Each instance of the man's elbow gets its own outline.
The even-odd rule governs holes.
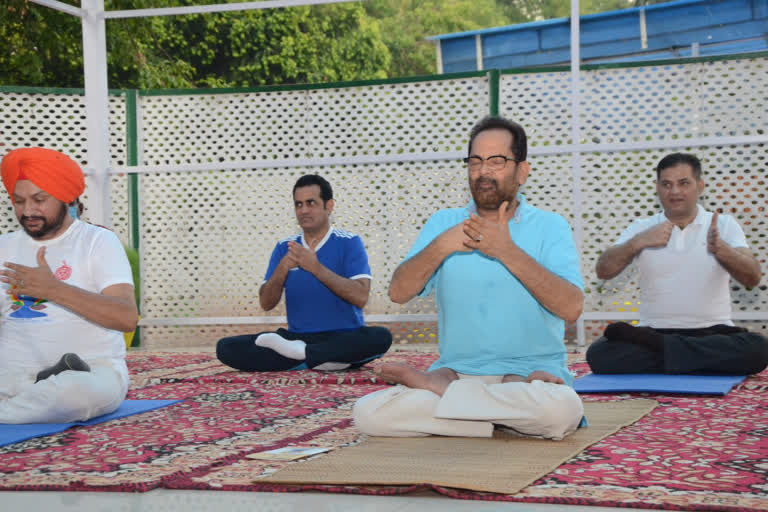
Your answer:
[[[567,323],[573,323],[577,321],[581,315],[583,311],[583,295],[579,291],[578,297],[571,301],[568,306],[564,313],[563,320]]]
[[[260,297],[259,301],[260,303],[260,307],[265,311],[269,311],[275,307],[277,303],[276,302],[268,301],[265,299]]]
[[[124,317],[119,319],[117,324],[114,329],[126,333],[135,331],[137,327],[138,323],[138,315],[137,311],[132,313],[124,316]]]
[[[364,296],[356,297],[353,303],[356,307],[362,309],[367,305],[368,299],[369,297],[367,292]]]
[[[751,289],[757,287],[760,282],[762,277],[762,273],[758,270],[757,272],[752,274],[748,276],[742,284],[747,288]]]
[[[395,303],[400,304],[404,304],[409,301],[411,297],[406,296],[406,295],[393,286],[390,286],[388,293],[390,300]]]
[[[607,280],[613,278],[617,273],[611,271],[611,270],[603,261],[598,261],[595,268],[596,275],[599,279],[603,280]]]

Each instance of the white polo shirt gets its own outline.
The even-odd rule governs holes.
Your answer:
[[[657,328],[700,328],[719,324],[734,325],[731,320],[730,275],[707,249],[707,234],[713,214],[698,204],[698,212],[694,221],[683,229],[675,225],[667,245],[663,247],[643,249],[635,258],[639,271],[640,301],[639,310],[640,316],[639,325]],[[748,247],[744,233],[736,221],[729,215],[720,214],[717,221],[720,238],[732,247]],[[664,212],[651,217],[635,220],[618,238],[614,245],[623,244],[639,233],[665,221],[666,217]]]

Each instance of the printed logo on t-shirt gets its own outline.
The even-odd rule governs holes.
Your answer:
[[[12,293],[10,296],[12,304],[11,308],[13,312],[8,316],[12,318],[17,318],[26,319],[48,317],[47,313],[41,312],[48,306],[44,306],[48,299],[38,299],[34,297]],[[56,279],[63,281],[69,279],[72,274],[72,268],[63,261],[61,266],[53,273]]]
[[[48,315],[40,311],[47,307],[43,304],[48,301],[44,299],[37,299],[33,297],[22,295],[12,294],[10,296],[12,304],[11,308],[13,311],[9,316],[13,318],[34,318],[47,317]]]
[[[66,264],[66,261],[64,260],[59,268],[55,271],[54,275],[57,279],[62,281],[66,280],[70,278],[72,274],[72,268]]]

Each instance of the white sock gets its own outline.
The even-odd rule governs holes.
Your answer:
[[[312,368],[312,370],[329,371],[338,371],[346,369],[352,366],[348,363],[332,362],[326,362]]]
[[[306,359],[306,343],[301,340],[288,340],[284,338],[276,333],[263,333],[255,339],[255,345],[271,349],[283,356],[291,359],[302,360]]]

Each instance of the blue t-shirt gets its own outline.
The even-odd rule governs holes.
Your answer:
[[[478,251],[454,253],[444,260],[427,282],[420,295],[425,296],[434,289],[438,308],[439,347],[440,357],[430,369],[448,367],[460,373],[475,375],[499,375],[514,374],[525,376],[538,369],[563,378],[570,386],[572,377],[567,369],[564,341],[564,321],[544,308],[509,270],[495,258],[491,258]],[[551,272],[583,290],[579,261],[571,229],[566,220],[557,214],[540,210],[527,204],[522,195],[518,195],[519,206],[509,224],[511,239],[526,253]],[[472,202],[467,207],[440,210],[427,221],[406,259],[413,257],[446,230],[466,220],[475,208]]]
[[[310,273],[297,267],[290,270],[284,284],[288,325],[290,332],[306,333],[357,329],[364,326],[362,309],[340,298]],[[320,241],[315,250],[319,262],[341,277],[352,279],[371,278],[371,273],[364,245],[359,236],[331,227],[325,237]],[[308,247],[300,234],[278,241],[272,253],[264,281],[269,279],[277,266],[288,251],[288,241],[294,241]]]

